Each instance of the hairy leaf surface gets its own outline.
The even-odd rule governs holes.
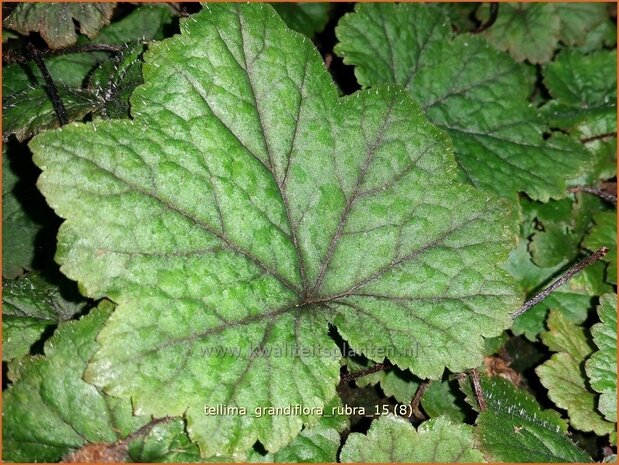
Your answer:
[[[353,433],[349,435],[340,454],[340,462],[401,463],[420,462],[424,463],[451,462],[485,462],[482,453],[475,448],[471,426],[462,424],[454,424],[447,417],[443,416],[429,420],[423,423],[416,429],[405,419],[391,415],[386,415],[374,420],[367,434]]]
[[[446,366],[455,372],[480,363],[484,337],[496,336],[510,324],[509,315],[522,300],[510,277],[496,266],[505,260],[516,236],[509,205],[454,180],[456,167],[446,134],[431,125],[402,90],[382,87],[340,99],[318,53],[306,38],[289,30],[269,5],[212,5],[182,23],[182,35],[151,46],[145,55],[144,82],[131,97],[133,121],[97,121],[91,124],[74,124],[38,136],[29,144],[43,173],[38,184],[57,213],[66,220],[60,229],[58,256],[63,272],[79,282],[84,293],[97,299],[106,295],[119,305],[97,339],[102,345],[84,376],[113,396],[132,397],[136,412],[158,416],[187,414],[189,435],[199,443],[203,456],[228,455],[241,459],[257,439],[272,453],[289,443],[305,424],[317,421],[312,414],[281,416],[204,416],[205,403],[246,407],[323,406],[334,396],[339,374],[339,351],[327,332],[332,322],[354,350],[376,361],[389,360],[421,377],[439,378]]]
[[[589,456],[572,442],[567,433],[567,424],[555,410],[542,410],[534,398],[527,392],[519,389],[503,378],[482,376],[480,382],[487,408],[477,416],[475,434],[481,444],[480,448],[486,453],[489,459],[508,462],[592,462]],[[462,385],[468,401],[473,408],[478,409],[477,402],[468,380],[463,380]]]
[[[347,64],[354,65],[358,81],[365,87],[388,83],[399,83],[419,102],[430,120],[447,131],[452,136],[457,161],[471,182],[515,201],[517,192],[525,192],[534,199],[546,201],[550,198],[561,198],[566,196],[566,181],[578,174],[587,158],[586,152],[580,144],[560,134],[555,134],[546,141],[542,137],[545,128],[542,120],[529,102],[531,76],[523,66],[516,63],[506,54],[497,52],[480,37],[465,34],[454,36],[449,23],[443,13],[433,6],[418,4],[357,4],[354,13],[346,15],[339,22],[336,33],[340,42],[335,49]]]

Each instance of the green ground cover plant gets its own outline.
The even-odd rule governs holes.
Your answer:
[[[616,11],[611,4],[303,4],[234,3],[104,4],[22,4],[3,5],[3,457],[4,461],[257,462],[582,462],[616,461]]]

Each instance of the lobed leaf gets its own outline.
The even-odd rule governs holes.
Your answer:
[[[407,420],[391,415],[385,415],[373,421],[367,435],[356,433],[350,434],[340,453],[340,461],[344,463],[353,462],[385,463],[416,462],[431,463],[454,462],[485,462],[482,453],[475,448],[472,429],[469,425],[452,423],[447,417],[443,416],[429,420],[421,424],[416,430]]]
[[[431,121],[447,131],[452,137],[457,161],[467,178],[475,185],[490,190],[515,202],[517,192],[524,192],[535,200],[566,197],[566,180],[576,177],[583,169],[588,157],[582,146],[561,134],[555,134],[547,140],[541,136],[546,129],[542,120],[528,100],[530,91],[528,70],[505,54],[496,51],[481,38],[467,34],[454,36],[444,14],[432,5],[412,4],[356,4],[355,13],[343,16],[336,29],[338,40],[335,51],[344,58],[344,63],[355,66],[355,74],[360,84],[365,87],[388,83],[399,83],[418,102]]]
[[[485,337],[495,336],[510,325],[509,315],[522,301],[510,277],[500,268],[515,240],[514,223],[508,204],[454,181],[456,167],[446,134],[431,125],[402,90],[381,87],[340,99],[319,55],[307,39],[287,29],[270,5],[217,4],[182,22],[182,35],[150,46],[145,56],[144,83],[131,97],[133,120],[74,124],[34,137],[30,146],[43,173],[38,184],[53,208],[66,220],[59,232],[58,260],[65,274],[78,282],[87,297],[109,297],[119,305],[97,339],[101,345],[84,377],[114,397],[131,398],[137,415],[187,415],[189,436],[199,444],[203,457],[218,455],[242,459],[258,439],[269,453],[278,451],[296,437],[304,424],[311,425],[319,419],[312,412],[287,416],[204,416],[205,402],[247,408],[299,405],[317,410],[333,399],[339,376],[339,351],[327,331],[332,322],[353,349],[375,361],[389,360],[421,377],[439,378],[445,367],[457,372],[481,362]]]
[[[594,325],[591,330],[593,341],[597,349],[589,358],[585,365],[585,370],[591,386],[595,391],[601,394],[598,401],[597,408],[607,420],[616,423],[617,419],[617,406],[616,402],[617,392],[617,324],[616,305],[617,301],[616,294],[606,294],[600,298],[600,304],[598,308],[598,314],[601,322]]]
[[[75,21],[79,24],[79,31],[90,38],[95,37],[101,28],[109,22],[116,5],[115,3],[48,3],[25,3],[17,5],[13,11],[4,19],[3,26],[27,36],[30,32],[39,32],[50,48],[60,48],[70,46],[76,43],[78,37],[75,30]]]
[[[549,398],[559,407],[567,410],[571,425],[575,428],[587,432],[592,431],[598,435],[605,435],[614,431],[614,427],[611,423],[604,421],[599,413],[595,409],[595,395],[587,389],[582,366],[586,357],[592,352],[588,343],[583,329],[571,323],[559,313],[551,312],[548,319],[549,331],[541,335],[543,342],[553,351],[558,352],[552,358],[536,368],[537,373],[543,386],[547,389]]]
[[[549,62],[558,43],[562,27],[562,19],[558,12],[560,8],[552,3],[501,3],[497,19],[493,25],[481,34],[494,46],[500,50],[508,52],[516,61],[521,62],[527,60],[533,63],[542,63]],[[478,10],[479,19],[485,19],[488,15],[488,7],[483,7]]]

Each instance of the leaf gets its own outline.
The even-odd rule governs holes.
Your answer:
[[[550,198],[566,197],[566,180],[577,176],[589,158],[581,145],[561,134],[555,134],[547,140],[541,138],[546,129],[543,121],[529,102],[531,72],[506,55],[495,51],[482,38],[466,34],[454,36],[444,15],[435,6],[419,4],[356,4],[355,13],[343,16],[335,30],[340,43],[334,48],[346,64],[354,65],[356,78],[363,87],[387,83],[400,83],[422,107],[428,118],[452,136],[457,162],[473,184],[490,190],[515,202],[517,192],[524,192],[536,200],[546,201]]]
[[[609,22],[608,7],[607,3],[566,3],[556,4],[556,11],[561,20],[561,26],[560,41],[569,46],[581,45],[586,41],[588,33],[600,24]]]
[[[322,32],[329,20],[330,11],[332,6],[328,3],[305,3],[301,2],[291,3],[278,2],[271,4],[289,28],[301,33],[311,38],[318,33]]]
[[[10,368],[14,382],[3,394],[3,458],[8,461],[25,462],[53,462],[89,443],[111,443],[123,438],[149,421],[145,418],[132,417],[130,400],[118,400],[103,395],[95,388],[82,380],[82,375],[88,361],[97,348],[94,338],[108,317],[111,309],[109,304],[102,304],[99,308],[79,320],[61,324],[55,333],[45,344],[45,357],[37,356],[14,361]]]
[[[525,391],[519,389],[503,378],[482,376],[480,382],[487,408],[477,416],[475,434],[482,450],[486,453],[488,458],[494,461],[517,462],[592,462],[590,458],[571,441],[567,435],[567,426],[558,413],[549,409],[543,411],[533,397]],[[478,406],[468,381],[462,381],[461,386],[467,395],[467,402],[477,410]]]
[[[46,58],[45,63],[51,76],[56,84],[70,121],[77,120],[96,110],[101,113],[105,108],[111,117],[126,117],[128,110],[128,98],[133,88],[141,83],[141,67],[136,50],[140,45],[122,49],[120,53],[110,59],[110,54],[101,52],[77,53]],[[10,65],[3,68],[3,109],[4,113],[3,138],[5,142],[11,134],[15,134],[20,141],[28,138],[44,129],[58,127],[58,122],[39,70],[31,61],[23,65]],[[97,37],[97,43],[119,45],[130,42],[150,40],[155,37],[161,37],[163,28],[171,22],[172,16],[170,9],[164,5],[146,5],[136,9],[124,18],[103,28]],[[93,78],[93,69],[102,61],[101,67],[95,70]],[[83,88],[90,77],[89,89]],[[78,45],[85,45],[89,42],[84,40]]]
[[[585,365],[585,370],[592,388],[597,392],[601,394],[599,398],[598,409],[608,421],[617,423],[617,409],[616,405],[617,389],[617,326],[616,305],[617,299],[616,294],[606,294],[600,298],[600,304],[598,308],[598,314],[601,322],[594,325],[591,329],[594,343],[598,350],[591,355]]]
[[[571,323],[559,313],[551,312],[548,319],[549,331],[541,335],[543,341],[551,351],[558,352],[552,358],[536,368],[537,373],[543,386],[547,389],[549,398],[559,407],[567,410],[571,425],[576,429],[586,432],[592,431],[598,435],[604,435],[614,431],[614,425],[603,420],[601,416],[595,409],[595,398],[593,393],[587,389],[582,368],[585,359],[591,352],[591,348],[588,343],[583,329]]]
[[[617,27],[616,25],[609,16],[606,20],[602,22],[589,31],[583,43],[576,48],[585,53],[587,53],[601,49],[606,47],[610,48],[616,46],[617,40]]]
[[[501,3],[498,16],[496,22],[482,34],[493,46],[500,50],[509,52],[514,59],[519,62],[527,60],[533,63],[545,63],[551,60],[555,49],[562,34],[562,22],[559,13],[559,7],[551,3]],[[478,9],[478,18],[484,22],[488,15],[488,7],[484,5]],[[566,17],[573,18],[566,10]]]
[[[141,42],[153,40],[160,40],[164,38],[164,29],[172,24],[174,15],[170,7],[166,4],[158,4],[142,4],[125,17],[104,27],[96,38],[98,43],[115,44],[119,45],[137,41]]]
[[[474,447],[472,430],[470,426],[462,424],[454,424],[446,417],[438,417],[422,423],[416,430],[407,420],[391,415],[384,415],[373,421],[367,435],[356,433],[350,434],[340,453],[340,461],[344,463],[351,462],[389,463],[406,462],[422,462],[429,463],[452,462],[485,462],[481,453]]]
[[[420,385],[421,381],[407,370],[402,370],[394,367],[386,369],[360,377],[355,380],[355,384],[360,387],[373,386],[379,384],[382,391],[388,397],[394,397],[396,401],[405,404],[410,403]],[[353,372],[368,368],[375,364],[366,359],[348,358],[347,363],[349,372]]]
[[[521,305],[521,297],[507,274],[499,269],[514,241],[514,222],[507,204],[452,180],[455,167],[446,135],[428,123],[414,103],[398,89],[381,88],[340,99],[318,53],[306,38],[290,32],[269,5],[214,4],[182,23],[182,35],[151,46],[145,55],[144,82],[131,97],[133,121],[96,121],[90,124],[76,124],[37,136],[29,143],[43,172],[38,185],[65,222],[60,229],[57,259],[66,275],[78,281],[84,294],[93,298],[107,296],[119,305],[98,338],[101,345],[84,377],[113,396],[132,398],[137,414],[187,415],[189,436],[199,444],[204,457],[219,454],[241,459],[258,439],[270,453],[277,451],[294,439],[304,424],[316,422],[316,415],[266,416],[204,416],[204,402],[242,407],[302,405],[308,409],[322,407],[334,397],[339,377],[339,350],[327,332],[332,322],[354,350],[376,361],[389,360],[421,377],[439,378],[446,366],[455,372],[480,363],[484,337],[496,336],[510,324],[509,313]],[[302,357],[286,356],[291,348]]]
[[[316,425],[304,428],[294,440],[276,453],[262,455],[253,450],[249,457],[249,461],[253,463],[257,462],[274,463],[320,463],[329,462],[333,463],[337,461],[337,453],[341,445],[340,433],[349,426],[348,418],[339,412],[343,405],[337,396],[325,407],[324,414]]]
[[[131,442],[128,448],[128,454],[132,462],[145,463],[205,463],[201,458],[198,446],[190,441],[184,429],[184,422],[179,419],[172,422],[163,423],[156,425],[143,437]],[[218,462],[225,462],[224,458],[219,458]]]
[[[3,26],[27,36],[30,32],[39,32],[49,47],[53,49],[65,47],[75,44],[78,38],[75,29],[75,21],[79,24],[79,31],[90,38],[94,38],[102,27],[109,22],[116,4],[112,3],[29,3],[16,5],[16,7],[3,22]]]
[[[3,343],[3,360],[6,361],[23,356],[29,353],[31,345],[36,342],[47,328],[60,322],[69,320],[84,307],[84,301],[80,299],[79,294],[71,289],[63,289],[47,281],[37,273],[32,272],[20,278],[3,282],[2,291],[3,315],[2,321]]]
[[[95,112],[106,118],[128,118],[130,114],[130,106],[129,99],[135,88],[143,83],[142,74],[142,62],[141,57],[145,47],[141,43],[123,49],[111,60],[103,62],[94,72],[89,85],[95,88],[104,104],[100,106],[100,111]]]
[[[430,418],[434,418],[443,415],[447,416],[452,422],[457,424],[465,422],[465,414],[461,406],[456,403],[458,399],[455,394],[458,393],[457,386],[454,382],[446,381],[434,381],[428,385],[421,401],[421,405]]]
[[[594,215],[594,225],[585,238],[583,242],[584,247],[592,251],[594,251],[604,246],[609,248],[609,252],[601,259],[608,263],[606,270],[606,281],[613,284],[617,284],[617,247],[616,243],[617,225],[616,211],[607,211],[605,212],[600,212]]]
[[[54,222],[55,217],[38,190],[34,187],[34,182],[38,174],[38,170],[24,154],[18,150],[11,144],[3,144],[2,160],[3,193],[2,202],[2,223],[3,227],[2,242],[2,269],[3,277],[13,279],[31,269],[36,268],[36,262],[46,258],[47,248],[53,250],[54,245],[48,238],[42,237],[42,232]]]
[[[60,125],[51,101],[45,88],[40,87],[30,89],[10,96],[3,100],[3,139],[5,143],[13,133],[20,142],[46,129],[59,127]],[[58,94],[63,103],[69,120],[79,120],[96,108],[100,104],[92,92],[58,86]]]
[[[543,70],[544,82],[553,99],[542,108],[550,123],[563,129],[576,131],[580,138],[588,138],[617,131],[616,103],[617,91],[617,82],[616,75],[607,72],[608,69],[615,69],[617,65],[616,50],[609,51],[603,50],[586,55],[578,51],[569,49],[560,53],[554,61],[545,66]]]
[[[533,261],[540,267],[548,268],[573,262],[578,255],[580,242],[592,223],[592,215],[597,211],[602,210],[603,206],[600,200],[590,195],[577,195],[575,201],[565,199],[537,205],[537,231],[533,234],[529,247]]]

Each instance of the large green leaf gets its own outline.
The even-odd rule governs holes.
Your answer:
[[[84,376],[111,395],[132,398],[137,414],[187,415],[189,435],[199,443],[204,456],[219,454],[242,458],[257,439],[272,453],[290,442],[306,423],[314,423],[317,413],[267,416],[204,416],[204,405],[226,404],[249,409],[295,405],[318,409],[334,397],[339,375],[339,351],[327,331],[332,322],[354,350],[376,361],[389,360],[421,377],[439,378],[446,365],[454,372],[480,364],[484,337],[496,336],[510,324],[509,315],[522,301],[510,277],[497,266],[505,260],[516,236],[509,205],[454,180],[456,168],[446,135],[430,124],[404,92],[394,88],[377,88],[340,99],[318,53],[307,39],[289,30],[269,5],[216,4],[181,23],[182,35],[151,46],[145,55],[144,82],[131,97],[133,120],[74,124],[35,137],[30,145],[43,172],[38,184],[52,206],[65,221],[59,233],[58,259],[66,275],[78,281],[87,297],[109,297],[119,305],[97,339],[102,345]]]
[[[5,361],[11,360],[28,354],[33,343],[39,340],[46,329],[59,323],[70,319],[84,307],[84,302],[78,295],[76,290],[63,288],[49,282],[37,273],[32,272],[15,280],[7,280],[2,283],[2,356]]]
[[[481,449],[486,453],[488,458],[496,461],[517,462],[591,462],[590,458],[570,440],[567,434],[567,424],[555,410],[541,410],[540,406],[530,394],[517,388],[508,381],[500,377],[489,378],[482,375],[480,382],[487,408],[479,413],[476,423],[475,433],[480,443]],[[463,380],[462,385],[468,401],[475,409],[479,409],[477,402],[468,380]]]
[[[335,49],[347,64],[355,65],[355,73],[360,84],[367,87],[387,83],[400,83],[420,104],[430,120],[452,135],[457,161],[473,184],[486,188],[515,201],[517,192],[526,192],[532,199],[543,200],[566,197],[566,181],[579,173],[588,157],[582,145],[557,133],[545,141],[542,136],[546,126],[529,101],[530,75],[524,67],[516,63],[507,55],[494,50],[482,38],[466,34],[454,36],[444,14],[434,6],[418,4],[369,4],[356,4],[355,13],[344,15],[335,31],[340,42]]]
[[[607,294],[601,297],[598,312],[601,322],[593,326],[591,330],[594,342],[598,350],[592,354],[586,363],[585,368],[591,387],[597,392],[601,394],[598,401],[597,408],[608,420],[616,423],[617,419],[617,301],[616,294]]]
[[[24,35],[28,35],[32,31],[39,32],[50,48],[61,48],[75,44],[78,38],[75,28],[75,23],[78,23],[80,32],[91,38],[95,37],[101,28],[109,22],[116,4],[111,2],[107,3],[59,3],[21,3],[4,19],[3,26],[17,31]]]
[[[552,351],[557,352],[552,358],[536,368],[536,372],[541,382],[548,390],[548,397],[559,407],[567,410],[571,425],[575,428],[587,432],[592,431],[599,435],[605,435],[615,430],[613,424],[603,420],[602,416],[595,410],[595,395],[587,388],[582,367],[585,359],[591,352],[591,348],[588,343],[583,329],[569,322],[561,313],[551,312],[548,318],[549,331],[542,335],[542,340]]]
[[[351,433],[342,449],[340,456],[341,462],[400,463],[420,462],[425,463],[460,462],[485,462],[481,452],[475,448],[471,426],[462,424],[454,424],[445,416],[434,418],[423,423],[416,429],[405,419],[391,415],[386,415],[374,420],[367,434]]]

